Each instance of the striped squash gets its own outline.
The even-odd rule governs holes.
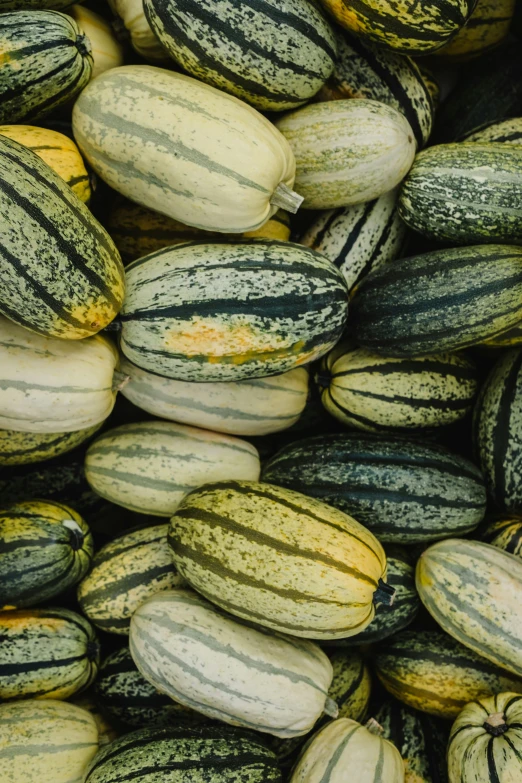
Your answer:
[[[128,359],[142,368],[160,375],[191,382],[236,381],[275,375],[312,361],[326,353],[340,338],[347,316],[348,292],[341,274],[329,261],[317,253],[294,243],[262,240],[252,240],[231,245],[188,243],[164,249],[132,263],[126,270],[127,293],[122,311],[121,349]]]
[[[154,783],[159,780],[188,783],[198,783],[215,780],[221,783],[281,783],[281,774],[274,755],[262,740],[251,733],[247,733],[217,724],[197,726],[180,724],[171,727],[142,729],[126,735],[98,753],[87,769],[83,783],[116,783],[121,780],[122,774],[129,780],[139,779],[141,783]]]
[[[432,546],[423,553],[418,561],[416,573],[416,584],[422,602],[441,627],[460,642],[488,660],[521,677],[522,673],[522,609],[519,595],[522,582],[522,563],[519,558],[486,543],[460,539],[447,539]]]
[[[123,259],[127,263],[169,246],[198,239],[204,241],[211,237],[219,241],[223,240],[223,234],[206,232],[187,225],[135,203],[122,199],[110,211],[107,221],[107,228]],[[245,238],[277,239],[287,242],[290,238],[290,223],[289,214],[283,210],[278,210],[264,225],[255,231],[228,235],[228,240]]]
[[[89,712],[95,720],[98,731],[99,747],[103,747],[114,741],[120,734],[119,727],[117,729],[109,723],[105,715],[100,709],[92,697],[91,692],[72,699],[71,703]]]
[[[97,174],[115,190],[134,201],[184,223],[208,230],[238,233],[258,229],[281,207],[295,212],[303,199],[292,191],[295,175],[295,160],[287,141],[266,118],[236,98],[182,74],[148,66],[123,66],[104,73],[82,92],[73,109],[73,130],[79,147]]]
[[[115,28],[122,26],[126,32],[135,51],[146,60],[158,63],[165,63],[169,61],[169,56],[151,29],[144,12],[142,0],[108,0],[109,5],[117,19],[114,24]]]
[[[520,479],[520,474],[522,467],[522,349],[506,351],[493,367],[481,390],[474,412],[474,437],[475,449],[483,472],[490,497],[499,508],[507,511],[522,512],[522,485]]]
[[[232,5],[226,0],[215,0],[210,4],[205,0],[194,0],[176,4],[163,0],[144,0],[145,14],[153,31],[170,56],[188,73],[204,82],[234,95],[262,111],[280,111],[296,107],[311,99],[319,90],[332,71],[337,53],[335,37],[332,29],[317,6],[305,0],[295,0],[282,4],[276,0],[267,0],[261,4],[255,0],[247,0]]]
[[[333,72],[316,97],[320,100],[336,100],[348,98],[364,98],[380,101],[396,109],[406,117],[415,135],[418,147],[423,147],[428,140],[432,129],[434,109],[432,99],[418,66],[412,59],[384,49],[346,31],[338,30],[337,35],[338,56]]]
[[[34,606],[60,594],[84,577],[90,565],[93,554],[93,542],[89,528],[81,516],[68,506],[47,501],[26,501],[0,511],[0,600],[5,608]]]
[[[415,358],[389,358],[347,345],[345,350],[336,349],[323,360],[323,364],[317,375],[323,405],[328,412],[344,425],[372,432],[399,432],[422,428],[443,426],[459,420],[471,410],[478,385],[477,367],[471,358],[459,353],[447,353]]]
[[[485,52],[499,45],[507,36],[514,11],[516,0],[477,0],[476,6],[467,22],[450,42],[438,50],[436,54],[453,61],[469,59]]]
[[[104,433],[93,442],[86,453],[85,472],[87,480],[96,493],[113,503],[143,514],[170,517],[188,492],[203,483],[229,478],[257,480],[260,470],[259,457],[256,449],[248,442],[209,431],[157,420],[119,426]]]
[[[500,142],[518,145],[522,145],[522,117],[517,117],[494,122],[486,127],[472,133],[463,140],[467,142],[477,142],[481,143]]]
[[[373,661],[376,674],[388,692],[411,708],[445,719],[453,719],[469,701],[505,690],[514,690],[522,693],[522,680],[499,668],[440,631],[405,631],[378,646],[374,654]]]
[[[443,447],[397,437],[381,437],[367,434],[347,433],[340,435],[327,435],[308,438],[285,446],[265,464],[262,475],[263,480],[319,499],[352,516],[372,531],[379,541],[400,544],[416,544],[471,532],[483,519],[486,507],[486,492],[480,471],[469,461]]]
[[[496,348],[497,347],[510,347],[522,345],[522,321],[520,321],[511,328],[506,331],[501,333],[496,336],[484,341],[484,346]]]
[[[329,723],[315,735],[305,749],[292,773],[289,783],[335,783],[346,778],[348,769],[351,778],[359,783],[404,783],[404,765],[399,752],[393,744],[380,736],[380,727],[372,720],[365,726],[347,718],[341,718]]]
[[[120,371],[130,379],[122,388],[122,394],[135,405],[153,415],[162,418],[233,435],[259,436],[287,429],[298,421],[307,401],[309,376],[306,368],[296,368],[285,373],[267,378],[233,382],[193,383],[166,378],[143,370],[122,357],[120,364]],[[0,431],[0,465],[2,460],[1,451],[2,440]]]
[[[58,456],[74,449],[94,435],[101,425],[97,424],[91,427],[66,433],[43,433],[21,432],[13,430],[0,430],[0,466],[23,465],[44,461]]]
[[[1,125],[0,130],[0,135],[9,137],[32,150],[65,181],[81,201],[89,203],[91,195],[91,186],[88,174],[78,148],[73,141],[63,134],[53,130],[29,125]]]
[[[479,780],[483,783],[515,782],[520,779],[522,768],[521,760],[522,754],[521,728],[522,724],[522,696],[508,692],[491,697],[480,699],[465,706],[452,727],[447,753],[448,765],[449,783],[474,783]]]
[[[76,22],[80,31],[86,36],[90,43],[92,59],[93,61],[91,78],[93,79],[111,68],[118,67],[123,64],[124,54],[123,48],[116,39],[109,23],[100,15],[81,5],[75,4],[69,8],[67,12]]]
[[[75,21],[70,17],[55,11],[41,10],[23,10],[2,14],[2,24],[0,30],[0,48],[2,55],[0,74],[0,123],[10,123],[29,120],[45,116],[59,106],[71,100],[87,83],[91,76],[93,62],[90,44],[86,36],[81,33]]]
[[[0,754],[2,758],[2,783],[27,783],[32,780],[41,783],[80,783],[85,769],[98,750],[98,731],[94,718],[84,709],[62,701],[29,701],[0,704]]]
[[[501,243],[522,243],[522,149],[517,146],[497,142],[483,143],[461,143],[440,145],[421,152],[416,158],[413,166],[402,185],[399,200],[399,214],[406,225],[430,239],[456,244]]]
[[[445,755],[449,731],[447,724],[436,720],[425,714],[411,709],[396,701],[389,700],[382,703],[374,714],[376,720],[383,729],[383,736],[394,744],[401,754],[405,767],[405,783],[446,783],[447,779]]]
[[[294,636],[319,639],[334,639],[354,635],[368,626],[375,614],[374,603],[391,602],[383,581],[386,576],[386,560],[384,551],[373,535],[353,519],[331,507],[293,491],[257,482],[224,481],[198,488],[184,499],[171,521],[169,540],[174,560],[179,572],[196,590],[222,608],[239,617]]]
[[[97,335],[82,341],[69,341],[37,335],[0,316],[0,428],[39,433],[76,432],[79,428],[86,429],[101,423],[110,413],[114,405],[116,392],[113,388],[113,374],[118,361],[118,351],[107,338]]]
[[[437,111],[440,104],[441,92],[441,86],[438,73],[436,73],[421,60],[416,62],[424,82],[432,100],[434,112]]]
[[[49,337],[76,339],[88,337],[108,325],[121,308],[124,291],[124,271],[118,251],[107,233],[59,175],[38,157],[35,152],[4,136],[0,137],[0,265],[3,286],[0,295],[0,312],[26,328]]]
[[[522,557],[522,516],[508,515],[503,515],[488,522],[482,532],[482,540],[507,552]]]
[[[134,728],[148,727],[152,725],[175,724],[179,719],[198,718],[199,714],[174,701],[167,695],[159,692],[138,670],[132,658],[129,648],[125,646],[107,656],[101,665],[95,688],[97,702],[110,718]]]
[[[132,657],[143,676],[161,692],[211,718],[281,737],[301,736],[307,733],[325,710],[337,713],[336,705],[328,702],[328,689],[332,681],[333,671],[329,660],[318,646],[309,641],[292,639],[241,624],[221,612],[203,598],[189,590],[177,590],[157,594],[140,606],[132,617],[129,640]]]
[[[415,154],[416,144],[414,134],[406,118],[394,108],[373,100],[358,99],[330,101],[314,104],[286,114],[276,125],[290,145],[296,160],[296,190],[304,197],[303,208],[323,210],[357,204],[375,199],[397,186],[411,167]]]
[[[183,582],[175,570],[167,543],[168,525],[163,524],[137,529],[120,536],[104,546],[96,553],[90,572],[81,582],[78,588],[78,601],[83,612],[91,622],[103,631],[128,635],[131,616],[144,601],[158,592],[180,586]]]
[[[397,207],[398,191],[395,189],[370,202],[322,212],[302,236],[300,243],[324,255],[340,270],[350,291],[373,269],[399,256],[405,244],[406,229],[399,217]]]
[[[2,641],[0,648],[0,699],[67,699],[79,690],[87,688],[96,678],[99,660],[99,644],[90,624],[79,614],[63,608],[5,611],[0,613],[0,637]]]
[[[506,331],[522,319],[522,248],[500,245],[479,246],[438,250],[387,264],[373,272],[360,283],[351,302],[353,336],[362,348],[387,356],[419,356],[457,350],[480,343]]]
[[[72,0],[0,0],[0,13],[4,13],[8,11],[14,11],[19,10],[23,6],[23,10],[40,10],[44,9],[59,10],[66,8],[71,5]]]

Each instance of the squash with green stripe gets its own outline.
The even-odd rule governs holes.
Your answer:
[[[441,87],[439,74],[434,72],[433,69],[426,65],[423,60],[416,61],[416,63],[428,91],[431,97],[434,113],[438,110],[441,98]]]
[[[124,291],[124,271],[118,251],[107,233],[59,175],[40,159],[35,152],[4,136],[0,136],[0,218],[2,222],[0,233],[0,271],[3,283],[0,298],[0,312],[22,326],[44,335],[75,340],[93,335],[112,321],[121,307]]]
[[[522,117],[517,117],[495,122],[486,127],[472,133],[463,140],[467,142],[477,142],[481,143],[500,142],[508,144],[522,145]]]
[[[244,481],[224,481],[197,488],[184,499],[171,521],[169,540],[174,561],[181,575],[200,593],[228,612],[248,621],[300,637],[319,639],[334,639],[354,635],[368,626],[375,614],[375,603],[391,603],[393,591],[383,582],[386,577],[386,559],[384,551],[375,537],[354,519],[327,505],[299,493],[260,482]]]
[[[282,779],[275,757],[262,739],[249,732],[245,732],[215,723],[198,726],[181,724],[165,728],[150,728],[138,730],[119,739],[108,747],[100,751],[86,770],[83,783],[118,783],[124,777],[130,780],[138,779],[142,783],[154,783],[159,780],[188,783],[209,783],[213,781],[223,783],[281,783]]]
[[[406,117],[415,135],[419,149],[425,145],[431,133],[434,111],[432,99],[418,66],[412,59],[383,49],[348,32],[339,30],[337,34],[338,57],[333,72],[319,92],[317,98],[322,101],[335,100],[347,98],[365,98],[380,101],[396,109]]]
[[[231,477],[256,481],[261,471],[257,449],[248,442],[218,433],[163,421],[154,420],[125,425],[106,431],[92,443],[87,452],[85,462],[85,474],[88,482],[96,493],[110,502],[139,513],[170,518],[188,492],[204,483]]]
[[[522,321],[521,321],[511,328],[484,342],[484,346],[493,348],[500,347],[513,347],[522,345]]]
[[[227,243],[188,243],[164,249],[132,263],[126,270],[127,293],[122,311],[121,350],[130,361],[144,369],[163,376],[191,382],[236,381],[276,375],[317,359],[328,351],[341,336],[347,318],[348,292],[340,272],[320,254],[294,243],[262,240],[252,240],[231,245]]]
[[[522,693],[522,680],[486,660],[441,631],[416,631],[403,632],[378,646],[373,657],[375,672],[388,692],[411,708],[445,719],[454,718],[469,701],[505,690],[514,690]]]
[[[522,512],[522,484],[520,478],[522,467],[522,350],[511,350],[504,353],[494,366],[482,388],[474,411],[474,439],[475,447],[490,496],[496,505],[503,510],[514,512]]]
[[[81,690],[86,688],[94,681],[98,669],[100,648],[92,627],[81,615],[64,608],[47,608],[41,609],[0,611],[0,637],[2,641],[0,648],[0,696],[1,700],[18,699],[66,699]]]
[[[20,432],[47,433],[72,432],[93,427],[106,419],[114,406],[117,390],[113,375],[118,362],[118,353],[113,343],[103,336],[97,335],[81,341],[64,340],[35,334],[0,316],[0,429],[16,429]]]
[[[239,4],[231,4],[225,0],[215,0],[210,4],[204,0],[191,0],[176,4],[163,0],[144,0],[145,14],[153,31],[170,56],[189,74],[202,81],[236,96],[262,111],[281,111],[298,106],[308,101],[317,93],[332,71],[337,53],[335,37],[332,29],[318,7],[306,0],[291,0],[282,5],[278,0],[265,0],[261,4],[255,0],[244,0]]]
[[[27,783],[34,780],[40,783],[79,783],[88,764],[98,750],[98,731],[94,718],[84,709],[63,701],[27,701],[0,704],[0,751],[2,755],[2,783]]]
[[[89,177],[79,150],[73,141],[63,134],[53,130],[27,125],[1,125],[0,130],[0,135],[6,136],[32,150],[60,176],[69,186],[81,201],[89,203],[91,195],[91,187]]]
[[[116,18],[114,25],[116,31],[121,30],[121,38],[130,38],[130,42],[134,50],[147,61],[159,64],[165,64],[170,61],[169,56],[151,29],[144,12],[142,0],[108,0],[108,4]]]
[[[95,555],[90,572],[81,582],[78,588],[78,601],[83,612],[91,622],[103,631],[121,634],[128,634],[131,616],[142,603],[157,592],[177,587],[184,583],[175,570],[167,543],[168,524],[161,524],[138,529],[120,536],[100,549]]]
[[[450,42],[437,51],[438,56],[454,61],[470,59],[498,46],[507,36],[512,19],[516,0],[477,0],[475,8],[466,23]]]
[[[93,61],[89,40],[80,31],[75,21],[70,17],[55,11],[23,10],[4,14],[0,31],[0,49],[2,53],[0,76],[0,123],[32,120],[45,116],[59,106],[71,100],[87,83],[91,77]]]
[[[123,48],[117,40],[109,23],[102,16],[79,4],[73,4],[67,12],[76,22],[80,31],[85,35],[90,44],[93,62],[91,79],[95,78],[110,68],[118,67],[123,64],[124,56]]]
[[[296,190],[304,197],[303,208],[318,210],[331,209],[371,201],[396,187],[407,173],[413,163],[416,147],[415,136],[407,119],[394,108],[375,100],[358,99],[329,101],[313,104],[286,114],[276,125],[290,145],[296,160]]]
[[[478,700],[466,705],[453,725],[447,751],[449,783],[501,783],[520,780],[522,753],[522,743],[520,730],[522,725],[522,696],[508,692],[491,697]]]
[[[402,185],[399,200],[399,214],[406,225],[430,239],[455,244],[498,243],[502,242],[520,244],[522,240],[522,220],[520,216],[522,204],[522,149],[517,146],[497,142],[485,143],[461,143],[440,145],[421,152],[416,158],[413,166]]]
[[[287,141],[265,117],[238,99],[185,75],[149,66],[137,65],[111,69],[96,79],[82,92],[73,109],[73,129],[78,146],[97,174],[115,190],[135,202],[201,229],[238,233],[259,229],[280,207],[296,212],[302,200],[292,189],[295,177],[295,160]]]
[[[488,522],[483,530],[481,536],[482,540],[511,554],[522,557],[522,516],[508,515],[504,515]]]
[[[395,189],[370,202],[322,212],[302,236],[300,243],[324,255],[340,270],[350,291],[373,269],[393,260],[400,255],[405,243],[406,229],[399,217],[397,207],[398,191]]]
[[[48,460],[73,450],[90,438],[98,431],[100,423],[88,428],[66,433],[43,433],[21,432],[13,430],[0,430],[0,466],[25,465]]]
[[[437,250],[417,256],[399,260],[375,270],[359,284],[351,303],[351,314],[354,339],[361,347],[384,356],[401,357],[421,356],[462,349],[485,341],[508,330],[522,319],[522,248],[503,245],[480,245],[472,247]]]
[[[400,432],[447,425],[459,420],[470,412],[478,386],[477,368],[472,359],[460,354],[447,353],[416,358],[389,358],[347,345],[345,350],[336,349],[323,360],[323,365],[316,377],[321,390],[321,400],[326,410],[345,426],[372,432]]]
[[[417,564],[416,583],[421,600],[430,613],[443,629],[461,643],[496,665],[522,677],[522,607],[519,598],[522,581],[522,562],[519,558],[483,542],[460,539],[447,539],[432,546],[423,552]]]
[[[211,718],[281,737],[301,736],[308,733],[324,710],[335,716],[338,708],[327,698],[334,671],[327,657],[313,642],[288,638],[242,624],[229,617],[192,591],[182,589],[156,594],[138,608],[132,617],[130,632],[130,651],[139,670],[159,691]]]
[[[381,437],[369,434],[348,433],[340,435],[327,435],[308,438],[285,446],[264,466],[262,477],[263,481],[303,493],[329,504],[352,516],[372,531],[379,541],[400,544],[415,544],[470,532],[476,528],[484,517],[486,506],[486,492],[480,471],[471,462],[439,445],[425,444],[399,437]]]
[[[82,579],[89,568],[93,554],[93,542],[89,528],[80,515],[67,506],[47,501],[27,501],[12,506],[0,512],[0,599],[5,608],[34,606],[59,594]]]

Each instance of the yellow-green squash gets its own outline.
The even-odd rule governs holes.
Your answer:
[[[63,433],[45,433],[23,432],[12,430],[0,429],[0,466],[23,465],[39,462],[51,459],[74,449],[94,435],[101,425],[97,424],[89,428]]]
[[[76,22],[80,30],[88,39],[90,43],[93,62],[91,79],[95,78],[105,71],[123,65],[124,55],[123,48],[116,39],[110,25],[102,16],[79,4],[74,4],[66,11]]]
[[[510,515],[503,515],[486,523],[482,531],[482,540],[511,554],[522,557],[522,516]]]
[[[453,39],[436,52],[437,56],[449,59],[453,61],[466,60],[482,54],[500,44],[508,34],[515,7],[516,0],[477,0],[476,6],[468,20]]]

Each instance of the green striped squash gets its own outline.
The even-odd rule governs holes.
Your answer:
[[[47,501],[26,501],[0,511],[0,600],[5,608],[34,606],[60,594],[83,578],[89,568],[93,554],[93,542],[89,528],[81,516],[68,506]]]
[[[419,60],[416,62],[424,82],[432,100],[434,112],[439,108],[441,96],[441,90],[440,75],[434,71],[431,67],[427,66],[423,60]]]
[[[486,507],[486,492],[480,471],[468,460],[449,451],[444,447],[398,437],[381,437],[367,434],[347,433],[340,435],[327,435],[308,438],[285,446],[264,466],[262,477],[264,481],[317,498],[354,517],[383,542],[399,544],[416,544],[471,532],[483,519]]]
[[[378,646],[373,657],[374,669],[379,679],[389,693],[413,709],[441,718],[450,719],[456,717],[465,704],[475,699],[506,690],[522,691],[522,680],[499,668],[440,631],[405,631]]]
[[[100,549],[96,554],[90,572],[78,586],[78,601],[83,612],[91,622],[104,631],[122,634],[128,634],[131,616],[144,601],[158,592],[179,586],[182,582],[174,567],[167,543],[168,524],[161,524],[138,529],[120,536]]]
[[[481,390],[474,412],[474,437],[475,447],[491,498],[499,508],[513,512],[522,512],[522,486],[520,478],[520,472],[522,468],[522,350],[511,350],[505,352],[495,364]]]
[[[130,379],[122,388],[122,394],[135,405],[154,416],[233,435],[260,436],[287,429],[297,422],[305,407],[308,395],[309,374],[305,368],[296,368],[285,373],[265,378],[232,382],[194,383],[166,378],[144,370],[122,357],[120,364],[120,371]],[[0,431],[0,465],[1,461],[1,435]]]
[[[98,750],[98,731],[94,718],[84,709],[62,701],[29,701],[0,704],[0,753],[2,757],[2,783],[27,783],[32,780],[41,783],[79,783],[88,764]]]
[[[0,430],[0,466],[23,465],[39,462],[51,459],[74,449],[94,435],[101,425],[96,423],[94,426],[83,429],[65,433],[44,433],[22,432],[11,430]]]
[[[287,114],[275,124],[291,146],[296,162],[295,188],[304,197],[303,208],[318,210],[331,209],[371,201],[396,187],[410,169],[415,155],[416,145],[414,133],[406,118],[394,108],[373,100],[358,99],[329,101],[310,105]]]
[[[116,391],[113,387],[113,375],[118,362],[118,351],[105,336],[97,335],[81,341],[71,341],[37,335],[0,316],[0,428],[37,433],[75,432],[98,425],[108,417],[115,403]]]
[[[0,648],[0,699],[66,699],[80,690],[87,688],[95,679],[98,668],[100,648],[92,627],[81,615],[64,608],[47,608],[43,609],[0,611],[0,637],[2,641]]]
[[[418,66],[412,59],[384,49],[346,31],[338,30],[337,35],[338,56],[333,72],[317,95],[319,100],[335,100],[347,98],[365,98],[379,101],[396,109],[406,117],[414,133],[419,148],[423,147],[428,140],[432,128],[434,109],[432,99]]]
[[[520,321],[511,328],[484,342],[484,346],[493,348],[502,347],[510,347],[522,345],[522,321]]]
[[[71,5],[71,0],[0,0],[0,13],[4,13],[8,11],[27,10],[41,10],[45,9],[54,10],[60,10],[66,8]]]
[[[114,26],[116,31],[120,30],[121,37],[130,38],[130,42],[134,50],[147,61],[160,64],[167,64],[170,60],[169,56],[151,29],[145,14],[142,0],[108,0],[108,4],[116,19]]]
[[[157,594],[140,606],[132,617],[129,640],[132,657],[143,676],[161,692],[211,718],[281,737],[301,736],[308,733],[324,710],[336,714],[337,707],[328,701],[328,692],[334,672],[327,656],[313,642],[288,638],[240,623],[221,612],[203,598],[189,590],[175,590]]]
[[[0,312],[22,326],[44,335],[75,340],[93,335],[113,320],[121,307],[124,291],[124,271],[118,251],[107,233],[59,175],[40,159],[35,152],[0,134],[0,216],[3,226],[0,232],[0,271],[3,283],[0,295]]]
[[[132,658],[129,648],[125,646],[107,656],[101,665],[95,687],[96,701],[109,717],[128,726],[139,728],[155,725],[176,724],[179,718],[197,718],[199,714],[174,701],[167,695],[159,692],[138,670]]]
[[[362,348],[387,356],[421,356],[460,349],[480,343],[506,331],[522,319],[522,248],[500,245],[479,246],[437,250],[414,257],[398,260],[376,270],[361,282],[351,302],[353,336]]]
[[[188,492],[203,483],[229,478],[257,480],[260,470],[258,451],[250,443],[221,434],[164,421],[154,420],[119,426],[104,433],[93,442],[86,453],[85,472],[87,480],[96,493],[110,502],[140,513],[170,517]]]
[[[345,350],[337,348],[323,360],[323,365],[317,375],[323,405],[328,412],[344,425],[372,432],[400,432],[447,425],[463,418],[472,408],[478,385],[477,367],[471,359],[460,353],[446,353],[415,358],[391,358],[378,355],[364,349],[347,346]]]
[[[169,540],[174,560],[179,572],[196,590],[222,608],[239,617],[294,636],[319,639],[334,639],[354,635],[368,626],[375,614],[374,603],[389,601],[383,581],[386,576],[386,560],[384,550],[372,534],[352,518],[325,504],[296,492],[263,483],[247,481],[224,481],[196,489],[183,500],[171,521]]]
[[[185,75],[149,66],[128,66],[109,70],[94,81],[82,92],[73,109],[73,128],[76,141],[95,172],[115,190],[134,201],[184,223],[208,230],[239,233],[259,228],[281,207],[295,212],[303,199],[292,191],[295,175],[295,160],[287,141],[265,117],[238,99]]]
[[[342,26],[365,39],[372,41],[383,47],[399,52],[415,55],[421,55],[431,53],[443,46],[455,36],[470,16],[477,0],[439,0],[435,3],[416,3],[398,6],[394,0],[322,0],[323,4]]]
[[[282,778],[273,753],[262,740],[251,733],[247,733],[218,724],[197,726],[180,724],[166,728],[146,728],[127,734],[99,752],[87,769],[82,783],[118,783],[122,778],[122,774],[129,780],[139,779],[140,783],[155,783],[161,778],[166,782],[201,783],[201,781],[218,781],[224,783],[281,783]]]
[[[482,540],[511,554],[522,557],[522,516],[508,515],[503,515],[495,519],[490,520],[482,531]]]
[[[522,207],[522,149],[515,145],[496,142],[484,143],[461,143],[434,146],[418,155],[401,188],[399,203],[399,214],[406,225],[430,239],[455,244],[493,243],[502,242],[520,244],[522,240],[522,218],[519,217]]]
[[[476,6],[467,22],[450,42],[437,51],[437,55],[453,61],[471,59],[499,45],[507,36],[513,15],[516,0],[477,0]]]
[[[347,316],[348,293],[343,278],[333,264],[316,252],[289,242],[253,240],[232,245],[223,243],[188,243],[164,249],[132,263],[126,270],[127,293],[122,312],[121,350],[129,360],[146,370],[165,376],[190,382],[235,381],[279,374],[316,359],[328,351],[341,336]]]
[[[508,692],[475,701],[465,706],[452,727],[447,753],[449,779],[449,783],[474,783],[478,781],[485,783],[496,783],[520,780],[521,770],[522,744],[520,729],[522,724],[522,696]]]
[[[472,133],[463,140],[467,142],[477,142],[481,143],[500,142],[508,144],[522,145],[522,116],[508,119],[494,122],[486,127]]]
[[[2,15],[2,24],[0,30],[0,47],[2,54],[0,77],[0,122],[10,123],[40,118],[72,99],[87,83],[91,77],[93,61],[90,43],[71,17],[54,11],[44,10],[21,10]]]
[[[215,0],[210,4],[204,0],[193,0],[179,4],[170,3],[166,0],[145,0],[144,8],[149,24],[166,51],[186,72],[200,80],[234,95],[262,111],[280,111],[296,107],[311,99],[318,91],[332,72],[337,53],[335,37],[330,26],[317,6],[304,0],[292,0],[282,5],[278,0],[268,0],[261,4],[254,0],[245,0],[241,3],[232,5],[226,0]]]
[[[519,598],[522,581],[522,563],[519,558],[483,542],[454,539],[448,539],[432,546],[422,554],[417,564],[416,579],[417,588],[422,602],[441,627],[456,639],[483,657],[520,677],[522,673],[522,608]]]
[[[116,38],[110,23],[102,16],[79,4],[73,4],[67,13],[75,20],[80,30],[86,37],[90,43],[93,62],[91,79],[95,78],[107,70],[122,65],[124,58],[124,49]]]
[[[446,783],[447,775],[445,755],[449,732],[448,724],[436,720],[424,713],[411,709],[397,701],[388,700],[381,704],[374,714],[376,720],[383,729],[383,736],[395,745],[403,758],[405,769],[405,783]]]
[[[321,212],[301,238],[300,243],[324,255],[340,270],[350,291],[373,269],[399,256],[404,246],[406,229],[399,217],[397,207],[398,190],[395,189],[370,202]]]

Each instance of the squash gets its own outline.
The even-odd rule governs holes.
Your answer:
[[[109,5],[118,20],[115,24],[122,24],[129,36],[132,46],[137,53],[147,61],[155,63],[167,63],[170,57],[151,29],[144,12],[142,0],[109,0]]]
[[[123,49],[114,36],[111,27],[103,17],[82,5],[74,4],[66,11],[76,22],[81,32],[86,36],[90,43],[93,62],[91,79],[95,78],[108,69],[123,65],[124,54]]]
[[[522,557],[522,516],[508,515],[502,515],[487,522],[481,532],[481,536],[482,540],[511,554]]]
[[[490,142],[502,142],[508,144],[522,145],[522,117],[516,117],[492,123],[476,131],[465,137],[464,141],[469,142],[489,143]]]
[[[514,12],[516,0],[477,0],[474,10],[466,23],[452,40],[437,51],[436,55],[452,61],[458,61],[475,57],[499,45],[507,36]]]
[[[10,466],[31,464],[51,459],[74,449],[90,438],[98,431],[100,423],[88,428],[65,433],[43,433],[21,432],[13,430],[0,430],[0,466]]]

